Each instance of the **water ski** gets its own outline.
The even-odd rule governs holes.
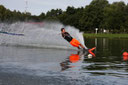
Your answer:
[[[93,51],[97,48],[95,47],[94,47],[90,49],[89,48],[88,52],[95,57],[95,54],[91,51]]]
[[[86,55],[90,54],[95,57],[95,54],[92,52],[97,48],[95,47],[94,47],[90,49],[81,49],[78,51],[82,51],[84,55]]]

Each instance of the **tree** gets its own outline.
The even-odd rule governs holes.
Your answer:
[[[80,25],[79,20],[82,16],[84,7],[83,9],[83,7],[79,8],[76,8],[68,6],[65,12],[62,12],[64,13],[59,16],[59,20],[64,24],[66,25],[70,25],[76,27],[76,28],[80,28]]]
[[[12,21],[12,12],[11,11],[7,9],[8,10],[5,10],[3,18],[4,18],[4,21],[9,22],[7,21]]]
[[[0,21],[4,21],[5,17],[4,19],[4,14],[6,10],[6,8],[2,5],[0,5]]]
[[[93,0],[90,5],[86,6],[84,10],[82,18],[80,20],[81,28],[82,26],[83,30],[92,30],[96,28],[100,28],[103,21],[103,12],[104,8],[108,5],[108,1],[106,0]]]
[[[124,16],[126,15],[124,15],[125,13],[124,9],[125,11],[125,6],[124,2],[114,2],[114,3],[110,5],[104,9],[104,22],[102,26],[107,29],[118,30],[120,30],[123,25],[125,18]]]
[[[34,15],[30,15],[32,14],[28,12],[26,13],[14,10],[15,11],[9,11],[11,10],[7,9],[2,5],[0,5],[0,22],[11,22],[11,23],[19,21],[32,21],[37,22],[45,20],[55,21],[59,21],[63,23],[65,25],[70,25],[75,27],[81,30],[86,32],[88,31],[93,32],[95,28],[104,29],[109,29],[113,31],[121,32],[128,32],[128,3],[127,5],[123,2],[114,2],[113,4],[109,4],[107,0],[93,0],[90,4],[85,7],[77,8],[76,8],[72,6],[68,6],[65,12],[60,9],[52,9],[46,13],[46,14],[42,12],[39,16]]]
[[[123,26],[125,32],[126,31],[128,34],[128,3],[125,7],[125,17],[124,15],[125,19],[124,24]]]
[[[60,9],[55,9],[57,10],[52,9],[52,10],[47,12],[46,15],[46,19],[49,20],[58,20],[58,16],[62,14],[62,10]]]
[[[42,12],[39,16],[38,16],[40,21],[44,20],[46,16],[45,17],[45,13]]]
[[[73,7],[68,6],[66,10],[66,14],[71,15],[76,13],[76,9],[72,6]]]

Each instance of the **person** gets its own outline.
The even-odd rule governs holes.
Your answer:
[[[81,49],[82,47],[84,51],[85,49],[85,48],[79,41],[72,37],[69,33],[65,31],[65,28],[61,28],[61,33],[63,38],[68,41],[71,45],[78,48],[79,50],[81,46]]]

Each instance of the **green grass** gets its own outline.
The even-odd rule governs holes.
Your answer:
[[[83,33],[84,37],[88,37],[97,38],[128,38],[128,34],[100,34],[88,33],[84,33],[84,35]]]

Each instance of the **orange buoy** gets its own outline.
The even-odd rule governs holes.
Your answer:
[[[126,52],[124,52],[123,55],[123,60],[126,61],[128,60],[128,53]]]
[[[128,53],[126,51],[125,53],[124,51],[123,56],[128,56]]]

